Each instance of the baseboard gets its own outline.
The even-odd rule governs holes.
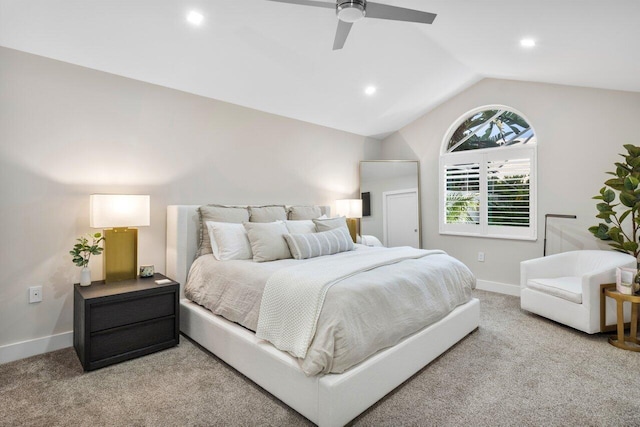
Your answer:
[[[0,346],[0,364],[2,364],[29,357],[73,346],[73,331],[63,333],[21,342]]]
[[[515,296],[520,296],[520,286],[518,285],[507,284],[503,283],[484,280],[477,280],[476,289],[482,290]]]

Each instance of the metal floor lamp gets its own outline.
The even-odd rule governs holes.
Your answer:
[[[545,218],[544,237],[544,243],[543,256],[546,256],[547,231],[547,220],[549,217],[556,218],[561,218],[576,219],[577,217],[576,215],[554,214],[545,214]]]

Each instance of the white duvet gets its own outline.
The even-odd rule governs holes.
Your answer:
[[[444,253],[439,253],[382,266],[347,277],[329,288],[317,321],[315,333],[304,358],[299,359],[303,371],[308,375],[324,373],[340,373],[380,350],[394,345],[407,336],[441,319],[456,307],[470,300],[475,278],[465,265]],[[263,263],[248,261],[217,261],[210,255],[201,256],[193,263],[185,289],[186,296],[193,301],[228,319],[254,331],[257,329],[259,312],[265,284],[276,271],[307,262],[322,262],[321,258],[331,258],[332,262],[344,257],[345,261],[354,256],[353,251],[309,260],[285,260]],[[355,252],[386,251],[386,248],[366,248],[359,245]]]

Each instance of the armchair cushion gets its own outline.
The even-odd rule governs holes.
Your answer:
[[[566,277],[531,279],[527,281],[526,286],[531,289],[561,298],[577,304],[582,304],[582,279],[579,277]]]

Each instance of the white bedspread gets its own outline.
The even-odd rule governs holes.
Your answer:
[[[299,359],[302,370],[308,375],[327,373],[341,373],[379,351],[396,344],[404,338],[443,318],[456,307],[470,301],[475,278],[466,266],[451,256],[444,254],[434,254],[423,258],[410,259],[358,273],[338,282],[329,288],[318,318],[316,330],[305,357]],[[212,254],[200,257],[193,263],[185,289],[186,297],[220,315],[253,331],[257,330],[259,310],[265,285],[269,278],[282,269],[316,261],[290,259],[261,263],[250,261],[216,261]],[[358,244],[356,251],[337,254],[321,258],[344,259],[345,255],[370,251],[387,251],[387,248],[369,248]]]
[[[256,336],[270,342],[279,349],[288,352],[296,357],[304,358],[315,333],[317,323],[326,295],[330,287],[353,275],[379,267],[396,263],[403,260],[420,258],[435,254],[445,254],[439,250],[426,251],[407,247],[399,247],[380,251],[369,251],[348,253],[340,257],[327,256],[316,258],[311,262],[284,268],[274,273],[266,283],[261,303]]]

